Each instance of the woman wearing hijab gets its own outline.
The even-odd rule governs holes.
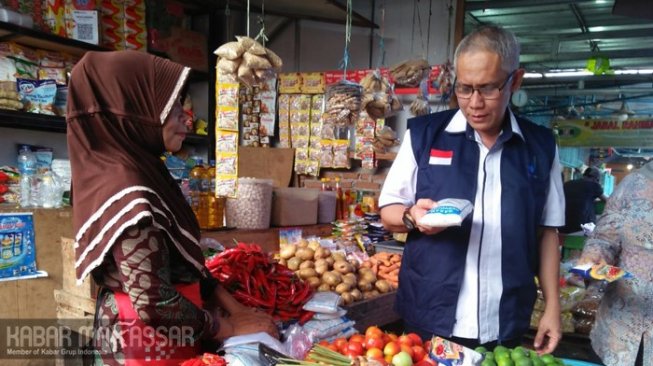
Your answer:
[[[237,302],[213,280],[205,266],[199,243],[200,232],[194,214],[160,158],[164,151],[179,151],[186,134],[186,118],[182,110],[181,97],[190,69],[162,58],[135,51],[88,52],[72,70],[67,107],[68,145],[72,171],[73,213],[77,278],[80,282],[90,274],[100,286],[97,301],[94,341],[97,363],[105,365],[175,365],[199,352],[198,345],[204,341],[221,341],[230,336],[264,331],[276,336],[276,329],[269,316],[248,309]]]

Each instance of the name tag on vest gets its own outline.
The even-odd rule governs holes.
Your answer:
[[[452,163],[453,151],[448,151],[433,149],[432,148],[430,152],[429,165],[451,165]]]

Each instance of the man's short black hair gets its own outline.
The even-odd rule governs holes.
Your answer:
[[[600,172],[598,168],[594,167],[589,167],[584,171],[583,176],[586,178],[598,182],[600,178]]]

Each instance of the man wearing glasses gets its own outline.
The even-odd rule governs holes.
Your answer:
[[[490,349],[499,344],[509,347],[520,345],[524,334],[528,330],[536,294],[535,276],[539,281],[547,304],[533,345],[539,353],[552,353],[561,337],[560,312],[558,289],[559,263],[557,228],[564,225],[564,198],[558,154],[552,131],[515,116],[508,107],[511,94],[521,86],[524,70],[519,68],[519,44],[512,33],[498,27],[486,26],[466,36],[456,49],[454,63],[457,77],[454,88],[460,108],[411,119],[396,159],[387,176],[379,201],[383,223],[391,231],[409,233],[404,252],[396,308],[403,317],[407,331],[414,331],[425,337],[437,335],[472,348],[482,344]],[[466,199],[474,204],[474,210],[459,227],[437,228],[420,225],[420,218],[444,198]]]

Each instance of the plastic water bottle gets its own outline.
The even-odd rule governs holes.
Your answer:
[[[61,206],[62,197],[62,193],[61,186],[57,177],[52,171],[48,170],[42,174],[41,173],[38,194],[39,192],[39,206],[46,208],[56,208]]]
[[[37,188],[38,182],[36,177],[37,167],[37,162],[35,154],[27,147],[25,146],[19,151],[18,160],[18,166],[20,174],[20,198],[19,203],[21,207],[34,207],[37,205],[35,193],[37,192]]]

